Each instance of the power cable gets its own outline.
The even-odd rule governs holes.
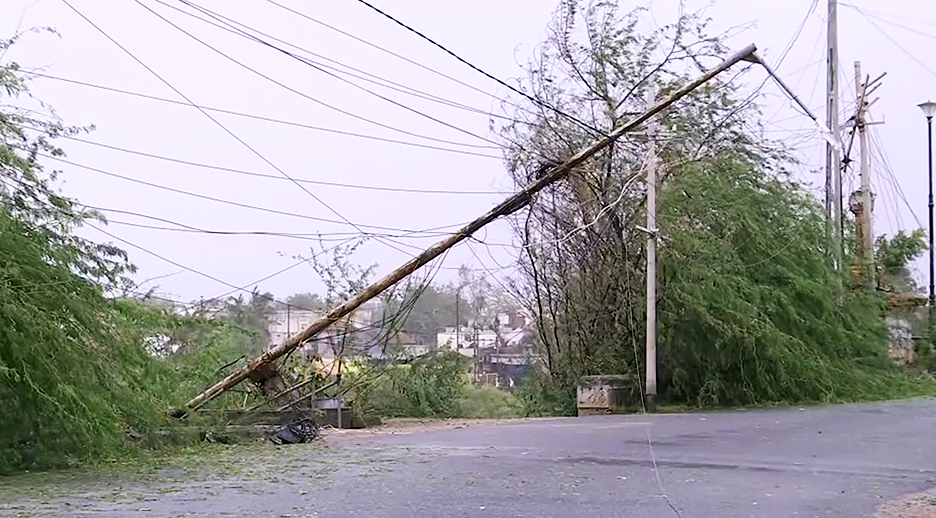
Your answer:
[[[182,29],[138,0],[134,0],[145,9],[176,29],[228,60],[256,75],[293,93],[322,106],[350,117],[394,131],[415,137],[451,145],[478,148],[492,149],[492,146],[468,144],[424,135],[412,132],[362,116],[356,114],[327,103],[289,86],[241,62]]]
[[[295,213],[237,202],[192,192],[146,181],[130,177],[81,164],[48,154],[40,153],[39,156],[93,172],[166,191],[223,204],[264,212],[314,221],[343,225],[347,225],[347,222]],[[368,228],[395,232],[416,233],[420,231],[362,224],[355,226],[363,236],[372,235],[361,228]],[[455,227],[455,225],[451,225],[443,228]]]
[[[281,180],[289,180],[281,176],[267,174],[179,159],[151,153],[144,152],[88,140],[70,135],[59,135],[59,137],[85,144],[130,154],[183,165],[237,174],[254,177]],[[503,195],[497,191],[467,191],[397,188],[393,187],[375,186],[293,178],[297,182],[325,186],[385,192],[392,192],[416,194],[451,195]],[[38,130],[37,128],[29,127],[29,129]]]
[[[303,191],[348,224],[360,230],[360,228],[298,182],[294,180],[285,172],[229,129],[205,110],[198,109],[200,112],[255,155],[285,177],[289,179]],[[64,3],[99,32],[135,61],[177,94],[191,104],[195,105],[189,98],[141,60],[73,6],[67,0],[63,0]],[[162,17],[137,0],[136,3],[161,18]],[[392,245],[385,243],[392,248],[397,248]]]
[[[789,53],[798,41],[805,27],[818,5],[818,0],[813,0],[807,13],[789,41],[777,62],[773,67],[775,71],[779,70]],[[728,115],[724,119],[718,126],[719,126],[752,103],[766,85],[768,81],[772,78],[768,75],[754,91],[750,96],[738,104],[738,108]],[[733,77],[729,82],[751,67],[747,67]],[[794,106],[794,111],[801,112]]]
[[[233,288],[233,290],[224,294],[208,300],[217,300],[222,299],[236,292],[256,293],[246,288],[249,286],[256,285],[310,261],[318,254],[309,259],[305,259],[275,273],[242,287],[229,283],[211,275],[179,263],[139,245],[119,237],[95,225],[85,222],[85,225],[120,242],[144,252],[177,267],[214,281],[220,284]],[[277,303],[286,305],[286,303],[262,294],[255,295]],[[349,238],[345,243],[352,241],[359,238]],[[342,245],[336,245],[328,250],[330,250]],[[327,250],[324,250],[319,253],[325,253]],[[292,307],[299,307],[293,304]]]
[[[223,231],[194,228],[170,227],[144,224],[117,220],[108,217],[107,223],[145,229],[207,235],[224,236],[251,236],[274,237],[288,238],[300,240],[324,242],[344,241],[348,239],[347,237],[328,237],[324,234],[302,234],[275,232],[253,231]],[[371,234],[367,237],[388,237],[384,235]],[[430,238],[437,239],[437,236],[421,236],[421,238]]]
[[[535,97],[530,95],[485,71],[464,59],[447,48],[415,29],[373,5],[365,0],[356,0],[359,2],[399,25],[435,46],[469,67],[479,73],[527,99],[532,102],[553,112],[599,135],[605,136],[605,132],[540,100]]]
[[[898,195],[907,207],[919,229],[924,227],[908,200],[894,172],[893,168],[887,155],[886,150],[876,129],[872,126],[869,133],[872,150],[879,156],[883,169],[888,175],[893,184]]]
[[[317,202],[351,226],[364,233],[362,229],[300,183],[295,180],[283,170],[217,120],[206,111],[198,110],[255,155],[297,186]],[[182,29],[138,0],[134,0],[136,3],[157,17],[199,42],[205,45],[238,64],[240,63]],[[121,48],[164,83],[187,101],[194,105],[192,101],[132,54],[121,46]],[[398,251],[403,251],[393,244],[393,240],[377,238],[378,241]],[[396,243],[405,246],[412,246],[405,243]]]
[[[841,2],[839,4],[852,9],[867,17],[873,18],[877,20],[909,31],[929,38],[936,39],[936,35],[916,29],[907,26],[882,17],[882,16],[874,14],[874,11],[860,8],[853,4]]]
[[[32,71],[24,72],[29,75],[83,86],[161,102],[202,109],[208,111],[280,124],[336,134],[396,144],[469,155],[500,160],[504,157],[467,150],[456,149],[393,139],[317,126],[230,110],[189,103],[95,84],[63,78]]]
[[[127,245],[142,251],[179,268],[194,273],[235,289],[222,296],[216,298],[222,298],[238,291],[243,291],[249,293],[253,293],[245,287],[238,287],[218,278],[174,261],[134,243],[119,237],[90,223],[84,218],[81,223]],[[255,285],[276,276],[311,260],[318,256],[341,246],[344,244],[361,238],[358,235],[347,239],[344,243],[333,246],[327,249],[323,248],[319,253],[312,256],[280,271],[249,284],[247,286]],[[51,209],[64,213],[64,209],[52,204]],[[264,298],[282,304],[286,304],[265,295],[259,295]],[[20,183],[22,183],[15,179],[10,180]],[[6,180],[0,177],[0,181]],[[103,286],[105,289],[110,287]]]
[[[310,196],[348,224],[364,233],[362,229],[333,208],[298,182],[260,153],[241,139],[217,120],[204,110],[200,110],[203,114],[246,147],[265,162],[291,181]],[[189,33],[152,9],[139,0],[134,1],[152,14],[183,33],[231,61],[285,88],[295,91],[283,84],[247,66]],[[122,49],[174,91],[191,103],[191,101],[164,79],[121,46]],[[406,243],[397,242],[384,238],[375,238],[380,242],[398,251],[403,252],[403,250],[391,243],[395,243],[404,246],[413,246]],[[106,36],[116,43],[117,42],[101,31]]]
[[[924,63],[904,47],[878,25],[861,9],[851,4],[843,4],[855,10],[860,14],[876,29],[886,38],[900,50],[911,59],[932,75],[936,77],[936,72]]]
[[[517,119],[476,108],[405,85],[345,64],[279,38],[190,2],[180,1],[215,19],[223,19],[230,23],[222,25],[166,3],[160,0],[155,0],[162,5],[231,33],[255,41],[259,40],[253,36],[245,33],[241,30],[230,27],[231,23],[277,42],[338,66],[337,67],[318,62],[311,61],[312,64],[396,91],[451,107],[513,122],[522,123],[526,122]],[[292,58],[304,61],[309,59],[289,54]]]
[[[220,235],[246,235],[284,237],[308,240],[319,241],[321,237],[328,236],[335,239],[340,235],[344,238],[361,235],[355,232],[309,233],[294,233],[263,231],[227,231],[207,230],[172,220],[131,211],[78,204],[88,209],[101,212],[122,214],[166,223],[175,227],[166,227],[117,221],[108,217],[107,222],[143,228]],[[403,238],[435,238],[449,234],[444,232],[418,232],[421,236],[416,236],[412,233],[385,235],[378,235],[382,237]]]
[[[489,97],[499,102],[509,104],[515,107],[523,109],[520,105],[511,102],[507,99],[498,96],[465,82],[411,59],[333,26],[319,20],[306,14],[281,4],[273,0],[266,0],[267,2],[293,14],[366,45],[444,78]]]
[[[492,149],[502,149],[501,145],[494,141],[453,124],[449,123],[371,90],[325,69],[315,62],[284,49],[240,29],[232,27],[234,33],[284,54],[320,72],[394,105],[449,128],[494,145]],[[168,24],[211,49],[228,58],[228,56],[209,44],[202,40],[165,18],[160,16]],[[199,10],[218,20],[225,18],[186,0],[179,0],[184,4]],[[177,10],[175,7],[169,6],[160,0],[153,0],[158,3]],[[193,15],[197,19],[209,23],[208,21]],[[230,20],[235,24],[242,25],[235,21]],[[186,14],[192,14],[184,11],[178,10]],[[241,63],[232,59],[236,63]]]

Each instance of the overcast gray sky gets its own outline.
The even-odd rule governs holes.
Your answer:
[[[487,116],[372,87],[377,91],[485,139],[471,136],[385,102],[283,55],[175,12],[154,0],[141,2],[231,57],[307,96],[303,97],[250,72],[180,32],[134,1],[68,0],[78,10],[192,101],[203,105],[317,126],[487,155],[481,156],[390,143],[214,113],[215,118],[289,176],[309,180],[380,187],[448,191],[472,194],[433,194],[377,191],[313,184],[305,186],[341,217],[287,180],[254,177],[173,163],[73,141],[61,141],[70,162],[188,192],[313,217],[395,229],[424,229],[464,223],[499,202],[513,186],[494,148]],[[854,1],[839,8],[843,111],[855,100],[853,61],[861,60],[866,74],[888,73],[872,111],[873,119],[887,123],[873,128],[882,153],[873,153],[876,233],[917,227],[909,206],[925,224],[927,194],[925,120],[916,105],[936,95],[936,0]],[[279,172],[194,108],[169,104],[47,79],[35,79],[30,89],[70,124],[97,126],[87,140],[166,157],[277,176]],[[29,35],[3,58],[57,77],[178,100],[180,96],[102,35],[61,0],[4,0],[0,5],[0,38],[13,34],[17,27],[53,27],[61,36]],[[515,79],[545,33],[556,3],[548,0],[376,0],[376,4],[498,77]],[[86,205],[144,214],[209,230],[331,234],[356,232],[352,226],[238,208],[132,182],[51,160],[48,166],[63,170],[61,190]],[[707,7],[715,31],[751,22],[755,25],[728,41],[736,49],[754,41],[767,59],[775,62],[806,18],[805,26],[778,72],[819,115],[824,113],[825,0],[807,17],[814,0],[688,0],[687,11]],[[483,111],[501,110],[496,99],[396,58],[262,0],[200,0],[198,4],[325,57]],[[297,263],[297,254],[308,256],[312,241],[274,236],[210,235],[141,228],[117,222],[166,227],[172,224],[115,212],[105,212],[112,221],[106,232],[176,262],[241,287]],[[280,0],[282,4],[501,98],[508,91],[353,0],[312,1]],[[188,300],[230,292],[229,286],[188,271],[89,228],[85,235],[122,246],[139,268],[138,281],[173,273],[152,283],[161,295]],[[772,136],[800,139],[804,179],[821,185],[822,146],[808,119],[794,111],[773,85],[767,86],[764,112]],[[514,253],[509,229],[502,223],[477,236],[496,245],[462,245],[447,256],[438,279],[450,280],[461,263],[510,276]],[[321,288],[309,266],[300,266],[259,284],[279,296]],[[387,272],[410,256],[375,239],[360,249],[355,260]],[[652,19],[659,25],[675,21],[677,2],[659,0],[652,4]],[[331,110],[307,97],[385,125],[459,144],[435,142],[398,132]],[[396,247],[413,254],[438,238],[422,236],[397,239]],[[167,5],[183,7],[177,0],[164,0]],[[623,6],[651,4],[621,1]]]

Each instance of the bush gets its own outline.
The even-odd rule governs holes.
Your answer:
[[[0,432],[0,471],[65,467],[130,454],[142,447],[152,447],[175,436],[155,433],[159,429],[171,428],[175,423],[166,417],[169,408],[200,390],[218,375],[219,365],[245,343],[239,337],[243,332],[230,326],[176,317],[163,310],[144,306],[135,301],[108,301],[88,287],[81,302],[71,301],[65,293],[63,307],[47,307],[35,298],[21,305],[0,304],[0,314],[6,323],[0,327],[0,412],[3,422]],[[184,325],[203,327],[206,332],[198,343],[190,343],[187,352],[157,358],[147,346],[148,339]],[[59,324],[69,321],[80,323],[73,337]],[[81,304],[93,303],[93,311],[82,309]]]
[[[365,415],[372,414],[384,417],[452,417],[458,414],[459,399],[467,382],[466,376],[468,359],[456,353],[448,351],[415,361],[411,364],[385,367],[373,367],[364,370],[382,369],[377,379],[356,391],[355,400],[359,410]]]
[[[355,409],[364,416],[408,418],[506,418],[518,416],[522,411],[522,406],[515,396],[492,387],[475,387],[469,384],[467,375],[470,360],[454,352],[444,351],[410,364],[362,369],[363,373],[380,369],[377,379],[367,384],[363,379],[351,381],[362,385],[354,394]]]
[[[519,399],[512,394],[491,386],[477,387],[469,385],[463,388],[463,393],[459,401],[458,417],[481,419],[505,419],[519,416],[523,411],[523,407]]]
[[[520,415],[527,417],[550,416],[573,416],[577,413],[576,390],[575,385],[564,385],[538,370],[532,369],[523,381],[517,394],[520,404]]]

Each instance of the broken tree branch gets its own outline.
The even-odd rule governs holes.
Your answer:
[[[338,385],[338,381],[336,380],[322,387],[315,389],[311,394],[305,395],[296,399],[291,402],[284,405],[276,409],[276,412],[282,412],[286,410],[291,408],[300,402],[306,399],[311,398],[323,391],[334,386]]]
[[[494,208],[445,239],[432,246],[419,255],[334,309],[304,330],[249,362],[243,367],[192,399],[187,404],[188,411],[193,411],[240,383],[260,366],[269,364],[293,350],[360,306],[411,274],[496,219],[512,214],[529,204],[533,196],[551,184],[567,176],[569,172],[609,145],[625,133],[632,130],[738,62],[750,58],[757,48],[752,44],[728,58],[718,65],[687,84],[637,117],[617,127],[609,134],[575,155],[564,163],[555,167],[545,175],[502,202]]]
[[[271,402],[276,400],[285,395],[316,381],[315,377],[309,377],[309,378],[290,387],[289,387],[270,397],[266,398],[262,401],[244,410],[245,414],[251,412]]]

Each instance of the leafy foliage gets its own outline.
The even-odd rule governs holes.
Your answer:
[[[466,375],[468,367],[466,358],[454,352],[446,351],[415,362],[411,364],[388,367],[381,377],[369,386],[357,392],[356,400],[365,413],[371,413],[386,417],[458,417],[459,398],[467,382]]]
[[[127,437],[155,437],[148,433],[169,424],[164,416],[171,403],[188,395],[218,373],[219,359],[246,349],[246,335],[232,325],[179,316],[170,309],[112,296],[132,286],[127,275],[135,271],[122,250],[81,238],[73,232],[90,218],[103,223],[103,217],[54,192],[48,183],[56,176],[45,172],[38,161],[41,154],[62,155],[50,142],[57,136],[80,130],[63,127],[58,120],[4,103],[0,109],[0,471],[60,466],[126,453],[138,446]],[[0,66],[0,93],[11,99],[26,93],[15,64]]]
[[[889,239],[885,236],[878,237],[875,244],[875,258],[880,274],[880,284],[882,288],[902,292],[913,292],[917,290],[916,284],[906,267],[915,259],[922,255],[928,248],[926,231],[922,229],[917,229],[908,235],[902,230]]]
[[[833,401],[869,397],[866,378],[892,371],[886,353],[886,333],[880,305],[861,291],[847,292],[840,308],[836,307],[834,282],[826,257],[824,219],[816,202],[793,182],[766,175],[745,158],[726,153],[713,162],[675,169],[661,196],[661,228],[666,229],[665,246],[661,248],[660,377],[664,396],[670,401],[703,405],[748,404],[769,401]]]
[[[470,360],[453,351],[443,351],[418,360],[410,364],[385,367],[380,376],[355,392],[355,405],[362,414],[387,417],[428,418],[503,418],[516,417],[523,412],[521,402],[511,394],[492,387],[476,387],[469,384],[467,376]]]
[[[577,378],[590,374],[630,374],[635,384],[631,393],[641,393],[645,337],[645,232],[645,183],[635,181],[646,167],[651,138],[659,160],[658,253],[658,390],[665,403],[696,405],[729,405],[784,401],[825,401],[891,397],[920,389],[889,364],[882,302],[861,292],[845,293],[838,305],[822,211],[809,192],[789,179],[789,171],[797,166],[781,144],[762,137],[759,112],[753,98],[741,99],[731,79],[744,72],[741,66],[702,86],[656,118],[646,134],[621,139],[564,180],[540,193],[527,213],[514,220],[516,232],[523,242],[525,283],[516,288],[535,316],[542,354],[551,379],[527,386],[524,400],[530,412],[567,411]],[[516,183],[525,184],[548,162],[569,156],[597,138],[591,128],[608,131],[628,113],[641,113],[647,105],[686,83],[691,75],[727,53],[719,37],[708,36],[707,20],[692,14],[683,15],[677,24],[642,34],[641,9],[623,13],[616,2],[561,1],[545,41],[527,68],[527,91],[572,117],[531,105],[514,111],[519,122],[500,128]],[[882,248],[882,261],[896,263],[916,250],[912,236]]]

